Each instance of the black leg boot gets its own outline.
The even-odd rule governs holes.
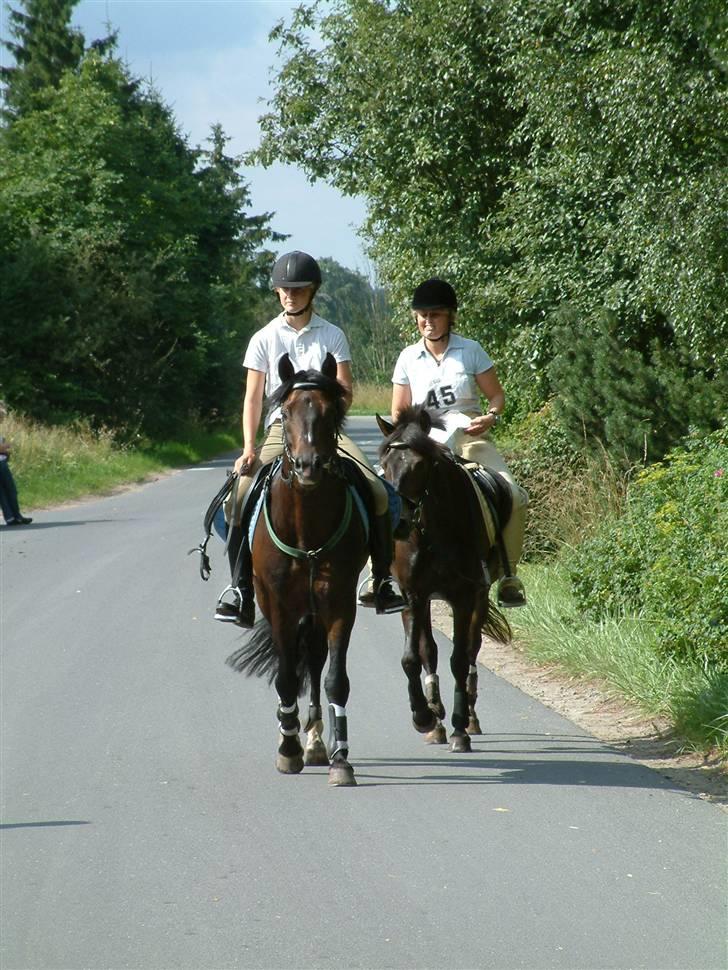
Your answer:
[[[361,606],[375,608],[378,614],[402,612],[406,605],[405,599],[392,587],[391,565],[393,549],[391,522],[388,510],[382,515],[376,516],[370,523],[370,550],[372,566],[372,589],[362,594],[358,601]]]
[[[231,584],[220,594],[214,618],[224,622],[231,622],[248,629],[254,627],[255,617],[255,609],[252,576],[252,561],[247,536],[242,526],[236,525],[231,527],[228,542],[228,555],[231,573]]]

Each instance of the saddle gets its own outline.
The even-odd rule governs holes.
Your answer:
[[[509,563],[503,539],[503,530],[508,522],[512,513],[513,500],[510,488],[505,480],[482,465],[464,460],[458,456],[458,461],[466,470],[477,496],[483,516],[490,544],[497,548],[504,575],[511,575],[511,564]]]

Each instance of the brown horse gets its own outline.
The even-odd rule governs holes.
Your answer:
[[[368,556],[366,527],[337,453],[337,439],[345,414],[345,389],[336,379],[336,361],[328,353],[321,372],[310,370],[296,373],[287,354],[280,359],[279,372],[283,384],[270,400],[271,407],[281,406],[284,453],[265,486],[252,543],[254,585],[262,616],[245,645],[226,661],[236,670],[261,676],[267,674],[279,696],[278,717],[281,736],[275,766],[283,773],[299,773],[305,764],[329,764],[329,785],[356,785],[348,754],[346,706],[350,690],[346,667],[347,649],[356,614],[356,583]],[[305,753],[299,738],[298,697],[302,695],[310,681],[310,703],[307,725],[308,738]],[[327,657],[329,664],[324,683],[329,706],[329,752],[321,739],[323,723],[319,684]]]
[[[380,449],[380,461],[385,477],[403,498],[408,522],[407,537],[396,539],[394,572],[409,605],[404,612],[405,646],[402,665],[408,679],[410,704],[415,728],[431,743],[445,743],[446,735],[442,720],[446,715],[440,696],[437,672],[437,648],[432,631],[430,604],[432,597],[447,600],[453,612],[453,646],[450,663],[455,682],[451,744],[452,751],[470,752],[470,735],[482,733],[475,710],[477,691],[477,657],[483,633],[505,643],[511,637],[508,622],[489,601],[490,577],[498,567],[497,550],[491,546],[478,499],[467,471],[448,449],[428,436],[432,426],[442,426],[423,406],[405,409],[394,426],[377,415],[377,421],[385,439]],[[421,679],[423,667],[426,675],[424,691]]]

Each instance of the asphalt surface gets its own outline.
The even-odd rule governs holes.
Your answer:
[[[275,771],[276,698],[266,683],[237,676],[223,662],[239,643],[240,631],[211,620],[216,594],[226,580],[221,542],[214,540],[212,580],[203,584],[187,551],[200,540],[202,512],[224,477],[225,461],[216,461],[110,497],[36,513],[29,528],[0,529],[1,877],[0,967],[4,970],[296,968],[528,968],[532,970],[722,970],[726,969],[727,817],[719,808],[672,787],[661,775],[626,758],[481,667],[479,711],[484,732],[468,756],[426,746],[410,725],[405,678],[400,668],[401,620],[360,610],[350,648],[349,734],[358,788],[329,790],[324,767],[286,778]],[[443,699],[451,706],[448,641],[440,635]],[[365,419],[351,419],[349,430],[361,443],[378,438]]]

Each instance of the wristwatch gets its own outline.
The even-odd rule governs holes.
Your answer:
[[[492,416],[494,420],[494,425],[500,421],[501,417],[500,413],[493,409],[492,409],[487,412],[487,414]]]

